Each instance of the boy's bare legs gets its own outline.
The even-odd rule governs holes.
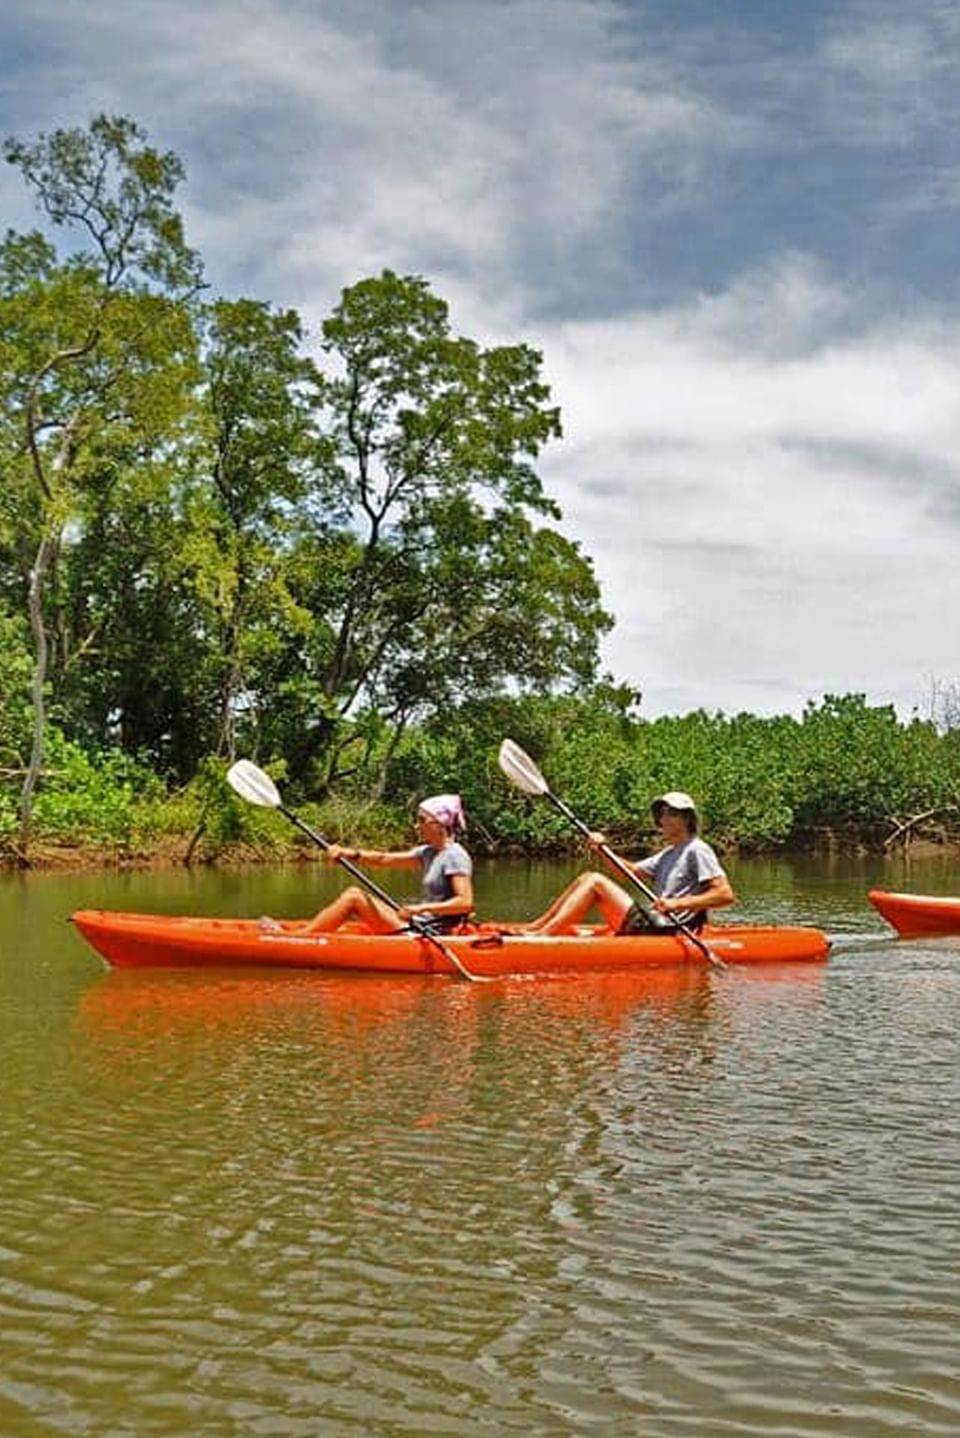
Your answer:
[[[550,905],[537,919],[519,927],[520,931],[553,934],[563,933],[584,920],[594,906],[598,909],[604,920],[611,928],[618,929],[630,908],[632,902],[628,894],[603,873],[589,872],[578,876]]]

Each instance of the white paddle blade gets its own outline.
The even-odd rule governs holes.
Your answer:
[[[513,784],[528,794],[535,796],[543,796],[549,792],[548,785],[534,762],[519,745],[509,739],[504,739],[501,744],[498,756],[499,766]]]
[[[280,795],[274,783],[268,775],[249,760],[241,759],[233,764],[227,774],[228,783],[239,795],[252,804],[264,807],[277,808],[281,805]]]

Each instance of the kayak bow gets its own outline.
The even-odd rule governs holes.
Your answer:
[[[960,934],[960,898],[944,896],[930,896],[895,893],[879,890],[871,890],[868,895],[871,904],[904,938],[939,935]]]

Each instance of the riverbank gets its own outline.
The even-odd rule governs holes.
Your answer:
[[[226,844],[213,848],[197,847],[188,860],[191,835],[180,835],[148,846],[104,845],[43,841],[31,846],[26,859],[13,852],[0,853],[0,871],[134,871],[155,869],[220,867],[225,868],[264,864],[317,862],[322,857],[318,848],[307,843],[294,843],[286,846],[266,847],[246,843]]]
[[[311,864],[324,862],[320,848],[297,834],[276,842],[200,842],[191,849],[192,834],[184,833],[135,844],[99,844],[39,839],[29,850],[26,863],[13,849],[0,850],[0,871],[57,872],[162,870],[180,868],[236,868],[255,865]],[[890,830],[873,827],[836,826],[804,831],[788,844],[759,848],[752,846],[742,849],[736,842],[716,845],[728,860],[741,854],[760,857],[771,855],[825,857],[906,857],[918,859],[948,857],[960,863],[960,831],[933,829],[913,833],[891,845]],[[497,846],[474,846],[474,852],[485,857],[526,855],[541,858],[568,857],[581,851],[574,843],[535,851],[521,845]],[[372,847],[378,840],[366,840]]]

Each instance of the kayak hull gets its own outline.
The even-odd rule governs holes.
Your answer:
[[[903,938],[941,935],[960,934],[960,898],[893,893],[879,890],[871,890],[868,895],[869,901]]]
[[[202,969],[230,964],[425,975],[456,975],[456,966],[436,945],[408,933],[384,936],[351,930],[309,935],[298,932],[299,924],[286,922],[276,929],[263,929],[256,920],[147,915],[85,909],[71,915],[75,927],[110,966],[118,968],[188,967]],[[571,935],[512,934],[487,924],[470,933],[441,940],[473,975],[488,977],[522,974],[552,974],[702,964],[707,961],[696,945],[680,934],[615,936],[608,928],[583,926]],[[805,927],[731,925],[705,928],[700,936],[725,964],[815,962],[827,959],[830,941],[817,929]]]

